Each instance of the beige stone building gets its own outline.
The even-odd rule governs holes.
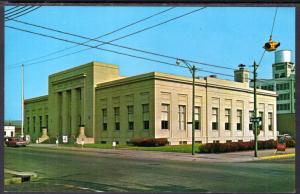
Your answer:
[[[49,137],[59,137],[61,142],[63,136],[68,136],[68,142],[84,140],[89,143],[110,143],[114,140],[121,144],[125,144],[133,138],[140,137],[168,138],[169,144],[190,144],[192,135],[191,125],[192,117],[192,82],[191,78],[155,72],[129,77],[120,76],[118,66],[93,62],[63,71],[49,76],[49,94],[46,96],[25,100],[25,133],[30,135],[33,141],[42,135],[42,129],[47,129]],[[207,77],[196,80],[195,116],[196,124],[195,141],[201,143],[211,142],[242,141],[248,141],[254,139],[250,118],[253,113],[253,89],[249,87],[248,78],[250,73],[241,67],[235,73],[235,81],[224,80],[213,77]],[[271,91],[258,90],[258,113],[262,118],[262,125],[259,136],[260,140],[276,139],[277,132],[276,127],[276,93]]]

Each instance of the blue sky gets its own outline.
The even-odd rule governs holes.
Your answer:
[[[242,63],[250,68],[254,60],[259,61],[263,51],[262,47],[269,37],[275,12],[275,7],[209,7],[203,10],[140,33],[115,42],[117,44],[177,57],[233,68]],[[17,19],[20,20],[93,38],[99,36],[168,8],[170,7],[132,7],[98,6],[92,7],[86,6],[82,7],[68,6],[43,6],[40,8]],[[48,76],[53,73],[92,61],[97,61],[119,65],[121,75],[130,76],[155,71],[187,76],[191,76],[189,72],[185,69],[101,51],[90,48],[90,50],[54,60],[30,65],[25,64],[25,99],[48,94]],[[20,66],[23,61],[38,57],[74,45],[72,44],[6,28],[5,30],[5,120],[21,119],[21,70]],[[279,49],[291,49],[294,62],[295,40],[295,9],[291,7],[280,7],[278,10],[273,33],[273,40],[282,42]],[[198,7],[176,7],[176,8],[138,24],[100,39],[105,42],[159,23],[191,11]],[[55,36],[79,42],[84,42],[84,40],[20,24],[13,21],[8,21],[4,24],[11,26]],[[264,55],[258,74],[259,78],[270,78],[274,55],[273,51]],[[104,45],[103,48],[114,50],[176,64],[174,60],[144,54]],[[233,75],[233,71],[224,69],[198,65],[204,70]],[[83,45],[49,57],[50,58],[83,49]],[[205,76],[210,74],[201,72],[199,76]],[[233,79],[229,77],[217,76],[226,79]]]

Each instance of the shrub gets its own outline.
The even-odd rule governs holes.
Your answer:
[[[130,140],[129,144],[131,144],[135,146],[154,147],[157,146],[164,146],[168,144],[168,142],[167,138],[134,138]]]
[[[208,143],[200,146],[199,149],[199,153],[218,153],[231,152],[240,151],[253,150],[254,148],[254,141],[249,141],[247,142],[238,142],[218,143]],[[272,140],[268,140],[266,141],[258,141],[258,148],[261,149],[272,149],[276,148],[277,142],[278,141]],[[290,142],[291,145],[293,145],[293,142]]]
[[[290,139],[286,139],[286,147],[295,147],[295,140]]]

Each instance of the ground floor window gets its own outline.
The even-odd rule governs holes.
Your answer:
[[[161,129],[169,129],[169,104],[162,104],[161,119]]]
[[[212,108],[212,129],[214,130],[218,130],[218,108]]]

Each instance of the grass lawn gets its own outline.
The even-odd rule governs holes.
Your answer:
[[[122,145],[118,145],[117,144],[116,149],[121,149],[138,150],[153,151],[170,152],[192,153],[192,145],[170,145],[155,147],[142,147],[136,146]],[[87,148],[92,148],[109,149],[113,149],[112,145],[108,144],[85,144],[84,147]],[[81,147],[81,145],[75,144],[66,144],[62,146],[71,147]],[[197,152],[199,149],[200,144],[195,144],[195,151]]]

